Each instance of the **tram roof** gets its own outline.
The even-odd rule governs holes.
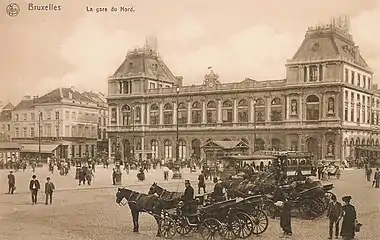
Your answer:
[[[261,150],[263,151],[258,151],[257,154],[264,155],[274,156],[279,157],[279,156],[294,157],[302,158],[311,157],[312,155],[313,154],[308,152],[294,151],[265,151]]]
[[[266,160],[277,159],[277,157],[268,155],[253,154],[253,155],[235,156],[226,156],[219,158],[222,160],[230,160],[241,161],[258,160]]]

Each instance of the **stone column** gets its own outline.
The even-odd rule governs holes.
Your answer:
[[[322,66],[322,81],[325,81],[326,77],[326,74],[327,66],[325,62]]]
[[[120,81],[120,93],[123,94],[124,92],[124,85],[122,81]]]
[[[254,98],[250,98],[249,105],[249,122],[252,123],[255,121],[254,116],[254,102],[255,104],[254,100],[255,102]]]
[[[323,92],[321,92],[320,103],[320,119],[325,119],[326,115],[325,102],[325,100],[326,102],[328,97],[324,95],[326,94]]]
[[[298,151],[304,151],[304,149],[302,149],[302,143],[303,137],[302,133],[298,133]]]
[[[303,117],[304,104],[303,101],[304,103],[303,99],[303,95],[302,94],[299,96],[299,100],[297,106],[298,104],[298,110],[297,108],[298,112],[299,118],[301,121],[305,119],[307,119]]]
[[[187,124],[191,124],[192,123],[191,119],[192,115],[191,117],[192,109],[192,105],[191,101],[188,101],[187,104]]]
[[[143,154],[142,155],[142,160],[147,160],[147,157],[145,153],[145,136],[143,136],[145,135],[141,136],[141,149]]]
[[[108,158],[110,161],[111,157],[112,147],[112,143],[111,136],[109,136],[108,139]],[[73,157],[75,157],[74,155]]]
[[[306,82],[309,82],[310,80],[310,66],[306,66]]]
[[[222,103],[221,99],[218,99],[217,102],[217,123],[222,123]]]
[[[174,102],[173,105],[173,120],[172,118],[173,122],[172,120],[173,125],[176,125],[177,123],[177,109],[178,107],[176,102]]]
[[[150,106],[151,105],[147,104],[147,108],[146,111],[143,111],[147,114],[146,121],[146,125],[149,126],[150,124]]]
[[[325,159],[326,151],[325,147],[326,143],[326,135],[324,134],[322,134],[321,147],[321,154],[322,156],[321,157],[323,161]]]
[[[116,114],[117,126],[120,126],[120,122],[121,118],[120,120],[121,116],[120,111],[120,107],[118,104],[116,107]]]
[[[271,122],[271,100],[270,96],[265,96],[266,100],[265,102],[266,106],[265,108],[266,110],[266,117],[265,121],[267,122]]]
[[[316,81],[319,81],[319,78],[321,73],[320,72],[320,65],[318,64],[316,65],[315,65],[317,69],[316,74],[317,74],[316,79]]]
[[[143,126],[145,123],[145,115],[146,111],[145,109],[145,105],[143,102],[141,105],[141,111],[140,115],[141,121],[140,121]]]
[[[207,114],[206,101],[202,101],[202,124],[206,124],[207,120]]]
[[[162,101],[159,105],[159,125],[163,125],[163,104]]]
[[[238,112],[237,109],[237,99],[234,99],[233,102],[233,123],[237,123],[238,122],[238,118],[237,113]]]

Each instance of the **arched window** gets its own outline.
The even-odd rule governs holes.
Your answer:
[[[241,123],[247,122],[249,121],[248,116],[248,104],[247,100],[243,99],[238,102],[238,122],[243,122]]]
[[[217,109],[216,105],[214,101],[210,101],[207,105],[207,123],[216,123],[217,121]]]
[[[227,100],[228,101],[224,101],[222,105],[222,122],[225,123],[232,123],[233,119],[233,105],[231,101]]]
[[[366,140],[364,139],[362,139],[361,146],[366,146]]]
[[[150,125],[155,126],[157,126],[159,123],[159,108],[157,104],[153,104],[152,106],[151,104],[150,111]]]
[[[131,117],[131,110],[130,106],[126,105],[125,105],[121,108],[123,119],[122,117],[122,122],[123,126],[131,125],[132,122]]]
[[[180,158],[178,159],[185,159],[186,157],[187,152],[186,151],[186,142],[182,139],[180,139],[178,145],[179,143],[178,149],[179,153],[178,157]]]
[[[266,150],[265,149],[265,144],[264,140],[259,138],[260,139],[256,139],[255,142],[254,151]]]
[[[261,98],[260,98],[256,100],[255,103],[254,107],[255,119],[256,122],[264,122],[265,120],[265,101]]]
[[[274,98],[271,102],[271,121],[281,121],[282,119],[282,103],[280,98]]]
[[[152,140],[151,143],[151,149],[153,153],[153,156],[151,156],[155,159],[158,159],[159,155],[158,156],[159,148],[159,144],[157,140]]]
[[[164,117],[164,123],[165,125],[172,124],[173,124],[173,109],[172,104],[168,103],[164,105],[163,113]]]
[[[186,105],[183,103],[179,103],[178,106],[178,124],[183,124],[181,125],[187,124],[187,112]]]
[[[141,119],[141,108],[138,106],[136,106],[134,111],[135,113],[134,117],[135,123],[136,123],[140,124],[142,120]]]
[[[307,97],[306,102],[306,109],[307,117],[306,115],[307,120],[319,120],[319,99],[318,97],[314,95],[311,95]]]
[[[197,124],[201,123],[202,119],[202,115],[201,104],[198,102],[194,102],[192,105],[192,123]]]
[[[164,158],[167,159],[171,159],[172,157],[172,142],[169,140],[165,140],[164,143]]]

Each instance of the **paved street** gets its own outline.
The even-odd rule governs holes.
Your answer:
[[[30,198],[27,188],[28,182],[31,175],[31,170],[16,173],[16,179],[18,193],[12,196],[4,194],[0,195],[0,239],[9,240],[16,240],[20,239],[37,240],[66,240],[70,239],[81,240],[102,240],[109,239],[118,240],[134,238],[135,240],[155,238],[156,226],[152,217],[145,214],[140,217],[140,233],[131,233],[132,226],[130,212],[128,206],[120,207],[115,202],[116,187],[111,186],[111,174],[112,168],[107,169],[97,168],[94,185],[90,187],[77,186],[77,182],[70,176],[63,177],[56,174],[52,178],[58,189],[56,193],[53,205],[46,206],[42,204],[35,206],[30,205]],[[356,206],[359,220],[363,225],[363,231],[359,234],[357,239],[380,239],[380,233],[377,229],[380,222],[380,208],[378,202],[380,195],[380,190],[371,188],[370,184],[365,182],[363,170],[345,170],[340,180],[332,180],[336,187],[335,192],[340,199],[343,195],[350,194],[353,198],[352,203]],[[328,223],[326,217],[313,221],[309,221],[297,219],[293,219],[293,231],[294,235],[291,239],[327,239]],[[136,179],[136,172],[131,172],[129,176],[125,173],[123,177],[124,184],[128,180],[130,187],[141,192],[147,192],[150,185],[153,181],[162,182],[162,172],[158,170],[147,174],[147,180],[143,183],[138,183]],[[278,220],[271,220],[268,230],[258,239],[276,239],[280,234],[279,224]],[[165,186],[169,189],[183,191],[183,181],[170,180]],[[37,170],[37,175],[42,183],[48,174],[46,168]],[[183,178],[196,179],[197,174],[191,174],[185,169]],[[2,181],[0,191],[7,192],[6,180]],[[6,179],[7,171],[1,171],[1,178]],[[196,239],[195,234],[188,239]],[[42,203],[42,195],[38,199]]]

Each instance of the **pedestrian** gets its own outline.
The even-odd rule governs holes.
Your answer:
[[[185,213],[190,213],[191,211],[191,207],[194,200],[194,190],[192,186],[191,185],[189,180],[185,180],[185,191],[183,197],[184,206]]]
[[[282,238],[286,237],[290,237],[292,235],[291,218],[291,212],[292,206],[291,202],[286,200],[287,201],[281,202],[283,203],[279,206],[283,208],[282,209],[280,217],[280,227],[282,228],[283,232]]]
[[[14,176],[13,171],[9,171],[11,172],[8,175],[8,185],[9,187],[8,194],[13,194],[16,188],[15,185],[15,174]]]
[[[116,171],[114,167],[113,170],[112,177],[113,185],[117,184],[116,183]]]
[[[355,233],[356,217],[356,211],[354,206],[350,204],[351,196],[344,196],[342,199],[343,203],[344,201],[344,205],[342,208],[343,218],[341,231],[340,235],[342,236],[344,240],[350,240],[354,238],[355,237]]]
[[[36,177],[36,175],[33,175],[32,178],[31,182],[30,180],[29,188],[31,192],[32,200],[32,205],[37,204],[37,195],[40,188],[40,184]]]
[[[48,199],[49,201],[51,205],[52,203],[53,192],[55,191],[55,187],[54,183],[50,181],[50,177],[48,177],[46,178],[47,182],[45,184],[45,192],[46,198],[45,205],[48,205]]]
[[[169,175],[169,168],[165,165],[163,168],[164,177],[164,181],[168,181]]]
[[[379,168],[376,168],[376,171],[374,175],[374,179],[372,184],[372,188],[375,184],[375,188],[379,188],[380,182],[380,175]]]
[[[214,200],[217,202],[225,201],[226,200],[225,195],[225,190],[223,186],[221,181],[219,181],[217,177],[214,177],[213,180],[214,184],[215,183],[214,187],[213,196]]]
[[[342,207],[341,203],[338,202],[336,197],[337,196],[333,195],[331,197],[332,202],[329,205],[329,207],[327,211],[327,216],[329,219],[329,238],[327,239],[332,239],[333,233],[333,229],[335,224],[335,238],[338,239],[339,235],[339,223],[342,216]]]
[[[204,174],[203,169],[198,177],[198,194],[200,194],[200,190],[203,189],[203,192],[206,193],[205,177]]]

